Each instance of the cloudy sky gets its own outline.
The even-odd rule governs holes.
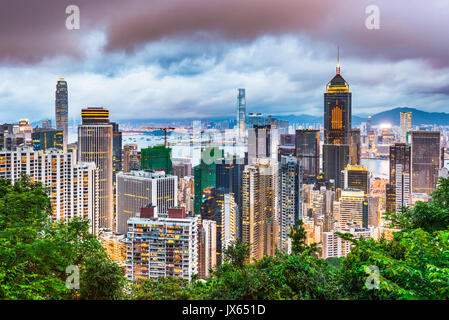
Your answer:
[[[227,116],[236,114],[236,88],[247,88],[247,111],[274,114],[322,114],[324,87],[335,73],[337,45],[341,53],[342,76],[349,82],[353,96],[353,114],[364,115],[400,106],[414,107],[428,111],[449,112],[449,0],[343,0],[72,0],[2,0],[0,15],[0,122],[16,121],[24,117],[34,121],[54,117],[54,92],[57,79],[63,76],[69,83],[69,114],[72,119],[79,118],[81,108],[87,106],[104,106],[110,109],[112,119],[153,118],[202,118]],[[366,6],[376,4],[380,11],[380,30],[370,30],[365,26]],[[77,5],[80,10],[80,30],[66,29],[67,5]]]

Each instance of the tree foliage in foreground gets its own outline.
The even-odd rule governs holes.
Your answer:
[[[47,190],[39,183],[32,183],[25,175],[13,185],[10,180],[0,179],[0,299],[119,299],[122,295],[124,280],[121,269],[114,263],[110,261],[100,243],[95,236],[88,232],[89,226],[88,221],[75,219],[65,224],[51,221],[51,204],[47,194]],[[71,265],[78,266],[80,271],[80,284],[79,289],[67,289],[66,282],[68,275],[65,269]]]

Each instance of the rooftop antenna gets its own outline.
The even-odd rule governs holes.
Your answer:
[[[338,50],[337,61],[336,74],[339,75],[340,75],[340,69],[339,54],[339,47],[338,45]]]

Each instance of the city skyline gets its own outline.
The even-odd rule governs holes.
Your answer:
[[[54,82],[62,76],[69,82],[69,120],[79,119],[79,110],[87,106],[105,106],[111,111],[111,118],[132,119],[135,113],[149,119],[167,118],[167,114],[175,114],[181,118],[204,118],[228,115],[230,110],[234,112],[236,88],[246,88],[248,113],[258,111],[268,114],[302,114],[321,115],[321,88],[328,80],[335,65],[338,45],[345,76],[352,82],[354,114],[368,114],[401,106],[415,107],[427,111],[443,111],[447,103],[449,82],[446,43],[437,40],[432,36],[444,28],[443,22],[430,24],[432,16],[448,6],[441,1],[432,1],[435,6],[424,6],[416,2],[407,2],[407,10],[399,10],[400,5],[378,0],[382,26],[377,30],[368,30],[365,25],[367,1],[348,1],[337,6],[324,0],[319,5],[303,0],[304,11],[295,1],[283,0],[275,5],[267,1],[257,5],[251,0],[240,5],[242,12],[252,12],[253,20],[245,19],[245,14],[232,11],[234,1],[209,3],[197,0],[188,3],[176,1],[163,5],[160,1],[146,2],[136,0],[127,8],[115,0],[107,7],[104,1],[77,1],[81,17],[81,29],[68,31],[65,27],[65,4],[48,0],[46,6],[27,3],[27,10],[20,12],[23,2],[8,3],[0,15],[2,25],[8,22],[4,43],[0,48],[0,73],[3,79],[0,85],[0,116],[7,122],[19,118],[19,112],[31,119],[53,118]],[[177,4],[174,14],[180,18],[176,26],[164,19]],[[196,16],[197,22],[191,21],[180,13],[184,9]],[[18,14],[20,25],[7,17],[12,10]],[[117,19],[116,9],[123,9],[123,21]],[[36,40],[28,42],[25,32],[32,32]],[[60,46],[49,46],[47,42],[57,40]],[[32,54],[23,48],[33,44]],[[347,20],[335,13],[346,12]],[[221,18],[220,23],[212,21],[211,17]],[[326,35],[330,22],[333,31]],[[318,18],[322,26],[313,20]],[[130,23],[126,29],[122,23]]]

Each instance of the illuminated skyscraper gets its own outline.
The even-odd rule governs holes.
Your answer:
[[[238,104],[237,119],[238,133],[240,138],[244,138],[246,135],[246,103],[245,90],[244,88],[240,88],[239,90],[238,88]]]
[[[277,169],[273,159],[263,158],[265,159],[258,159],[255,164],[246,166],[243,172],[242,183],[242,242],[246,243],[251,245],[250,252],[250,257],[259,260],[265,255],[275,255],[277,234],[276,217],[276,204],[275,197]]]
[[[412,119],[412,113],[410,112],[400,112],[400,142],[405,143],[407,143],[407,131],[408,133],[411,129]]]
[[[98,168],[99,176],[99,191],[98,195],[99,209],[99,228],[112,230],[114,226],[113,215],[113,126],[109,121],[109,110],[102,108],[90,107],[82,110],[82,124],[78,126],[78,156],[80,162],[94,162]]]
[[[341,75],[340,72],[340,64],[338,63],[335,77],[326,85],[326,92],[324,95],[324,144],[350,144],[351,129],[351,94],[349,91],[349,85]]]
[[[62,130],[55,129],[49,128],[35,128],[32,134],[33,146],[34,150],[41,150],[45,151],[48,149],[63,149],[63,134]]]
[[[122,171],[122,132],[119,131],[119,125],[114,122],[110,122],[113,126],[113,179],[115,184],[115,182],[116,174],[121,171]]]
[[[394,196],[387,197],[387,208],[390,209],[394,208],[394,211],[398,212],[402,206],[409,206],[411,199],[411,147],[404,143],[397,143],[393,146],[390,146],[390,188],[393,188]],[[393,199],[395,203],[391,203]]]
[[[223,195],[223,201],[220,209],[221,211],[221,216],[222,220],[221,223],[222,227],[221,234],[221,240],[222,248],[224,248],[232,242],[237,239],[236,226],[236,211],[237,207],[235,202],[233,193],[228,193]]]
[[[326,182],[332,179],[335,181],[335,187],[342,187],[342,178],[341,173],[350,162],[351,156],[351,146],[356,146],[356,143],[351,143],[352,132],[351,121],[352,114],[351,103],[351,94],[349,91],[349,85],[340,74],[340,65],[338,61],[336,70],[336,74],[332,80],[327,84],[324,96],[324,134],[323,157],[323,169]]]
[[[299,160],[293,156],[282,156],[279,166],[279,214],[278,219],[279,233],[278,238],[279,236],[278,244],[280,249],[287,252],[288,246],[290,227],[294,225],[296,221],[302,219],[302,169]]]
[[[434,131],[412,131],[411,138],[412,146],[411,144],[412,156],[412,193],[420,193],[429,194],[434,191],[439,174],[440,162],[440,132]]]
[[[364,191],[365,195],[368,195],[370,190],[370,180],[368,168],[364,166],[354,165],[348,165],[343,172],[344,180],[344,189],[354,189]]]
[[[57,81],[55,97],[55,109],[56,129],[63,130],[63,151],[67,150],[68,136],[68,90],[67,83],[65,79],[62,78]]]
[[[306,183],[310,183],[311,181],[315,181],[319,174],[320,168],[320,130],[303,129],[305,130],[296,130],[296,157],[300,159],[303,170],[303,178]]]

